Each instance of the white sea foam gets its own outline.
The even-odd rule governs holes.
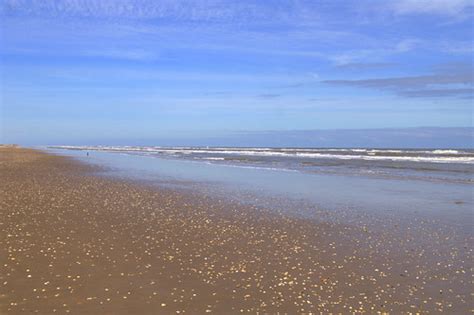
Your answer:
[[[205,158],[200,158],[198,159],[207,160],[225,160],[225,158],[223,157],[203,157]]]
[[[66,149],[85,150],[115,151],[122,152],[145,152],[149,154],[184,155],[196,154],[203,155],[215,155],[213,156],[201,156],[200,159],[215,160],[224,160],[223,155],[275,157],[322,159],[357,160],[422,162],[429,163],[451,163],[474,164],[474,153],[455,150],[419,150],[365,149],[302,149],[284,148],[280,149],[262,148],[207,148],[185,147],[145,147],[123,146],[60,146],[56,148]]]
[[[455,150],[434,150],[433,153],[436,154],[459,154],[459,151]]]

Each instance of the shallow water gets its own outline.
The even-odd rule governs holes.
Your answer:
[[[474,150],[464,149],[455,150],[427,149],[376,149],[356,148],[352,149],[298,148],[243,148],[231,147],[227,148],[189,147],[166,147],[146,146],[142,147],[126,146],[58,146],[62,149],[125,153],[130,154],[152,156],[164,158],[179,159],[237,166],[241,167],[296,170],[307,173],[333,174],[403,179],[415,179],[429,181],[436,181],[466,183],[474,183]]]
[[[211,163],[186,159],[174,159],[143,155],[127,154],[119,152],[89,151],[89,156],[82,150],[47,149],[47,151],[58,154],[71,156],[85,162],[108,167],[107,175],[147,181],[161,185],[175,185],[179,187],[196,189],[253,203],[274,206],[281,209],[286,208],[291,214],[309,217],[318,214],[310,212],[308,204],[329,211],[340,211],[349,212],[355,215],[360,214],[398,216],[408,218],[413,215],[439,220],[446,224],[468,231],[472,227],[473,213],[473,185],[466,182],[440,181],[428,181],[409,178],[399,178],[356,175],[314,173],[280,168],[263,168]]]

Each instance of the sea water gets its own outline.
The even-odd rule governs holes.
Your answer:
[[[309,217],[318,214],[309,212],[310,207],[287,206],[286,204],[311,204],[320,209],[331,211],[345,210],[354,213],[385,214],[409,217],[414,214],[441,220],[468,230],[473,225],[474,154],[473,150],[441,150],[413,149],[409,150],[356,148],[352,149],[242,148],[226,148],[99,146],[57,146],[45,148],[50,152],[71,156],[85,162],[107,167],[106,176],[117,176],[169,186],[185,187],[237,198],[249,202],[261,203],[279,205],[285,204],[291,214]]]

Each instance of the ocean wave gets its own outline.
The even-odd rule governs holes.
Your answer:
[[[197,159],[206,160],[211,160],[222,161],[226,159],[223,157],[201,157]]]
[[[449,149],[443,150],[439,149],[431,150],[406,150],[384,149],[307,149],[282,148],[280,149],[270,148],[211,148],[181,147],[164,147],[114,146],[55,146],[55,148],[74,150],[91,150],[121,152],[138,152],[154,154],[179,155],[199,155],[199,159],[216,160],[222,160],[226,159],[222,155],[227,156],[231,155],[240,156],[273,157],[323,159],[350,160],[385,161],[397,161],[435,163],[447,163],[474,164],[474,152],[461,151]]]
[[[434,149],[433,154],[459,154],[460,152],[456,150],[435,150]]]

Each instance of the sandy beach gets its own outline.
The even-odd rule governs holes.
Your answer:
[[[0,147],[0,313],[11,314],[39,313],[112,314],[291,313],[346,313],[389,314],[445,313],[468,314],[472,308],[472,240],[459,238],[450,231],[443,231],[428,222],[415,222],[417,227],[386,224],[389,228],[375,228],[367,224],[353,225],[301,219],[276,214],[257,207],[248,206],[202,195],[98,176],[95,168],[67,158],[29,149]]]

